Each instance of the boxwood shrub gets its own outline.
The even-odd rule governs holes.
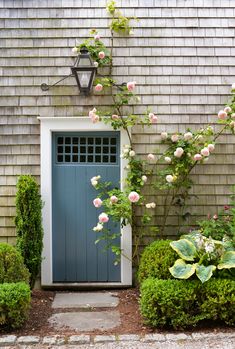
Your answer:
[[[146,323],[154,327],[172,327],[175,329],[180,329],[197,325],[200,320],[221,320],[230,325],[235,325],[235,297],[234,293],[235,285],[235,280],[217,279],[211,279],[204,284],[197,280],[162,280],[150,278],[144,281],[141,286],[141,290],[140,309]]]
[[[178,257],[175,251],[171,248],[169,244],[170,244],[171,240],[156,240],[144,249],[141,257],[137,276],[139,283],[142,283],[145,279],[150,278],[167,279],[171,279],[173,278],[168,269],[173,265],[175,261]]]
[[[29,285],[23,282],[19,282],[17,283],[6,283],[0,284],[0,325],[6,325],[13,328],[17,328],[21,326],[27,318],[30,304],[31,293]]]
[[[16,248],[6,243],[0,243],[0,284],[3,283],[9,283],[23,281],[27,283],[29,282],[29,273],[23,262],[23,258],[20,253],[20,252],[16,250]]]

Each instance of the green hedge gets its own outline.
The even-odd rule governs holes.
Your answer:
[[[16,248],[6,243],[0,243],[0,284],[3,283],[7,283],[18,282],[23,281],[27,283],[29,282],[29,273],[23,262],[23,258],[20,253],[16,249]]]
[[[152,243],[144,249],[141,258],[138,271],[138,280],[140,284],[146,279],[151,277],[161,279],[171,279],[173,278],[168,269],[173,265],[175,261],[178,257],[176,252],[171,248],[169,244],[170,244],[171,240],[157,240]]]
[[[21,326],[27,318],[30,305],[31,294],[29,285],[23,282],[17,283],[6,283],[0,284],[0,325],[4,325],[9,326],[13,328],[17,328]]]
[[[212,279],[203,284],[198,280],[170,280],[148,279],[142,283],[141,290],[140,309],[146,323],[155,327],[172,327],[176,329],[180,329],[197,325],[199,321],[206,319],[209,320],[221,320],[230,325],[235,325],[235,297],[234,293],[235,287],[235,281],[223,279]]]

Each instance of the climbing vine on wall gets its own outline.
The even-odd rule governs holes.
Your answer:
[[[216,142],[219,136],[226,131],[235,131],[235,99],[234,95],[228,105],[218,113],[219,130],[215,130],[211,124],[195,131],[188,129],[183,133],[174,133],[170,135],[163,131],[161,135],[162,142],[167,145],[167,150],[158,158],[153,154],[148,154],[145,160],[137,156],[133,147],[130,130],[135,125],[150,126],[159,122],[158,117],[148,109],[143,116],[132,113],[126,114],[125,107],[141,101],[135,93],[137,81],[130,81],[120,84],[112,78],[113,62],[113,48],[116,34],[128,36],[133,34],[133,29],[131,25],[131,20],[138,20],[134,17],[125,17],[117,7],[115,1],[110,1],[106,8],[108,13],[111,17],[110,27],[110,48],[106,47],[99,32],[95,29],[91,30],[91,36],[72,50],[79,53],[84,45],[89,51],[98,69],[98,74],[94,84],[94,92],[98,94],[107,89],[111,95],[112,103],[107,111],[102,110],[95,106],[88,114],[92,123],[103,122],[111,125],[114,130],[124,129],[128,135],[129,143],[124,146],[121,156],[128,161],[125,182],[122,189],[112,188],[112,183],[103,183],[99,175],[91,178],[91,184],[97,191],[97,197],[93,200],[94,207],[103,207],[103,212],[99,215],[97,224],[93,230],[100,233],[100,237],[97,241],[104,239],[115,239],[116,235],[108,232],[105,226],[111,216],[114,221],[121,222],[122,226],[130,224],[132,228],[134,243],[133,257],[138,257],[140,244],[144,229],[138,230],[137,226],[136,207],[140,205],[142,213],[141,224],[149,224],[156,208],[156,202],[147,202],[142,190],[146,183],[151,186],[151,193],[154,189],[156,194],[159,190],[164,194],[163,217],[159,226],[152,228],[154,232],[163,236],[167,225],[167,220],[173,207],[178,207],[181,217],[185,218],[188,213],[183,211],[190,196],[190,190],[193,184],[190,174],[195,167],[208,161],[216,146]],[[118,257],[121,252],[119,248],[113,244],[112,248]],[[108,76],[101,75],[102,69],[108,67],[109,72]],[[235,86],[232,86],[232,92],[235,93]]]

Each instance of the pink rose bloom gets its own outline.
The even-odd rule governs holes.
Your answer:
[[[102,203],[102,200],[99,198],[97,198],[93,200],[93,205],[97,208],[101,207]]]
[[[100,214],[98,218],[99,218],[99,222],[102,223],[107,223],[109,220],[109,218],[107,214],[103,212],[103,213]]]
[[[94,37],[95,40],[98,41],[100,40],[100,35],[98,34],[97,33]]]
[[[111,118],[114,120],[116,120],[120,119],[120,116],[113,114]]]
[[[184,138],[185,140],[189,140],[192,139],[193,136],[191,132],[188,132],[184,134]]]
[[[172,162],[170,161],[172,161],[170,157],[166,157],[164,158],[166,162],[167,164],[168,162],[168,164]]]
[[[202,160],[202,155],[200,154],[195,154],[193,158],[195,160],[193,161],[198,161]]]
[[[224,120],[222,119],[226,119],[227,115],[227,114],[224,110],[220,110],[218,113],[218,118]]]
[[[148,160],[154,160],[155,158],[155,156],[154,155],[150,153],[150,154],[147,155]]]
[[[210,153],[208,148],[206,147],[201,150],[201,155],[205,156],[205,157],[209,156]]]
[[[166,140],[168,136],[167,132],[162,132],[161,134],[161,138],[162,140]]]
[[[105,53],[102,51],[100,51],[98,55],[98,56],[100,59],[104,59],[105,57]]]
[[[110,201],[113,205],[113,203],[117,203],[118,202],[118,198],[114,195],[113,195],[110,197]]]
[[[157,123],[158,119],[158,118],[155,114],[151,113],[149,113],[149,119],[151,123]]]
[[[213,152],[215,148],[215,145],[213,144],[208,144],[207,148],[209,149],[209,152]]]
[[[177,143],[179,139],[179,135],[175,134],[171,136],[171,141],[175,143],[176,141]]]
[[[100,119],[98,115],[95,114],[91,117],[92,123],[96,123],[99,122]]]
[[[229,113],[233,110],[228,106],[224,108],[224,112]]]
[[[94,108],[90,111],[89,112],[89,117],[91,117],[97,112],[96,108]]]
[[[174,155],[174,156],[179,158],[183,155],[184,151],[184,149],[180,147],[179,147],[175,150]]]
[[[102,91],[103,87],[103,85],[101,84],[97,84],[95,87],[95,91],[98,92]]]
[[[132,81],[127,83],[127,87],[128,91],[133,91],[135,87],[136,83],[135,81]]]
[[[134,203],[139,201],[140,197],[138,193],[133,191],[134,192],[130,192],[129,196],[128,194],[128,200],[129,198],[130,202]]]

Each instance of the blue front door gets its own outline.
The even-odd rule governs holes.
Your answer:
[[[118,132],[96,132],[78,133],[67,132],[65,133],[54,133],[53,138],[52,199],[52,208],[53,224],[52,228],[53,260],[53,282],[120,282],[120,265],[114,265],[115,257],[110,248],[106,249],[108,243],[104,241],[97,244],[95,242],[100,234],[93,231],[93,227],[98,223],[98,216],[102,211],[102,207],[98,209],[94,207],[92,201],[97,195],[97,191],[92,187],[90,179],[95,176],[100,175],[102,181],[110,181],[114,187],[120,187],[120,138]],[[106,225],[111,233],[120,233],[120,224],[110,221]],[[114,244],[120,244],[120,238],[117,238]]]

